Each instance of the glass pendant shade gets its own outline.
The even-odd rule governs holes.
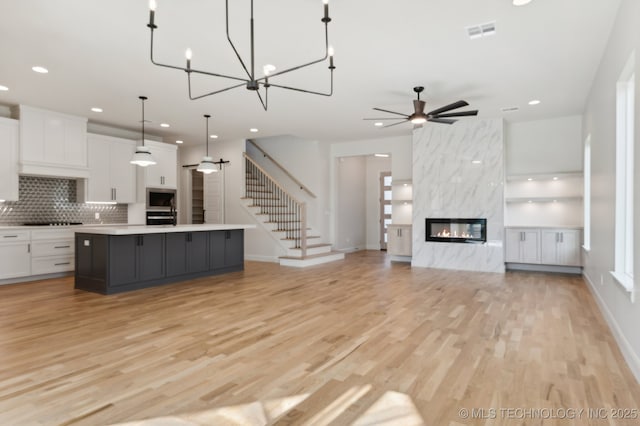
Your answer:
[[[148,147],[144,146],[137,146],[136,151],[133,156],[130,162],[132,164],[137,165],[142,167],[146,167],[150,165],[155,165],[156,161],[154,160]]]
[[[205,156],[202,160],[198,166],[197,171],[205,174],[209,174],[218,171],[218,169],[214,163],[212,158],[213,157]]]

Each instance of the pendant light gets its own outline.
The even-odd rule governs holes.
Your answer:
[[[218,171],[213,160],[209,155],[208,147],[209,139],[209,128],[208,126],[210,115],[206,114],[204,116],[206,119],[206,132],[205,136],[206,146],[206,154],[203,158],[201,162],[198,166],[196,170],[205,174],[209,174]]]
[[[155,165],[156,161],[154,160],[148,147],[144,146],[145,140],[145,123],[144,106],[144,102],[148,98],[144,96],[140,96],[139,98],[142,102],[142,144],[136,147],[136,151],[133,156],[130,162],[132,164],[137,165],[142,167],[146,167],[150,165]]]

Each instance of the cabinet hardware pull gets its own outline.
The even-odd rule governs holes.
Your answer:
[[[114,195],[113,197],[113,201],[116,201],[117,199],[117,188],[114,188],[113,191]]]
[[[26,252],[31,253],[31,245],[29,242],[28,247],[28,251]]]
[[[67,246],[54,246],[55,249],[70,248],[70,245],[65,245]]]
[[[69,265],[70,265],[70,262],[65,262],[63,263],[58,263],[54,264],[54,266]]]
[[[7,235],[3,236],[3,238],[16,238],[19,236],[17,235]]]
[[[560,236],[560,242],[563,243],[563,234],[561,231]]]

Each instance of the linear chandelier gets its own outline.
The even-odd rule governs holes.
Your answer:
[[[268,109],[268,88],[274,87],[322,96],[331,96],[333,92],[333,72],[335,68],[334,63],[334,49],[329,45],[328,24],[331,20],[329,13],[328,0],[323,0],[324,10],[324,15],[320,22],[324,22],[325,32],[325,55],[319,59],[277,72],[273,66],[265,65],[263,69],[263,76],[257,76],[255,71],[254,14],[253,0],[251,0],[250,29],[251,55],[248,67],[231,40],[229,32],[229,0],[225,0],[226,28],[227,39],[242,67],[247,77],[238,77],[196,69],[191,67],[192,53],[191,49],[187,49],[185,53],[186,59],[186,67],[163,64],[154,60],[154,30],[159,27],[155,24],[155,13],[157,6],[156,0],[149,0],[150,11],[148,27],[151,33],[151,42],[150,53],[151,61],[154,65],[183,71],[187,73],[189,99],[194,100],[221,93],[238,87],[245,86],[247,90],[255,91],[265,111]],[[272,83],[270,79],[325,61],[329,58],[330,82],[330,91],[326,93]],[[192,95],[191,77],[193,73],[233,80],[237,83],[225,88],[196,96]],[[264,99],[260,92],[260,88],[264,88]]]

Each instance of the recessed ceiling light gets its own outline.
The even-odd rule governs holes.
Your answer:
[[[255,133],[257,133],[259,130],[256,128],[252,128],[248,130],[250,130],[250,132]]]
[[[483,162],[480,160],[472,160],[471,163],[474,164],[480,164]]]
[[[167,123],[161,123],[160,126],[164,128],[168,128],[171,126]]]
[[[387,158],[389,157],[389,154],[381,154],[377,153],[373,155],[376,157]]]
[[[521,6],[526,5],[532,1],[530,0],[513,0],[513,5],[516,6]]]
[[[532,200],[528,200],[528,203],[532,203]]]
[[[1,85],[0,86],[0,91],[8,91],[9,89],[8,87]]]
[[[45,74],[49,72],[47,69],[41,66],[35,66],[31,69],[35,72]]]
[[[92,106],[91,111],[98,113],[104,112],[103,111],[103,109],[98,107],[93,107]]]
[[[385,124],[381,122],[376,122],[375,121],[374,126],[379,127],[381,127]]]
[[[553,179],[555,181],[557,181],[559,178],[556,176],[554,176]]]
[[[211,139],[217,139],[218,137],[218,135],[212,134],[210,136]]]
[[[526,180],[530,181],[533,181],[533,178],[529,178]]]
[[[541,101],[536,99],[529,101],[528,105],[537,105],[541,103]]]
[[[183,141],[181,140],[176,140],[175,143],[178,144],[183,144]]]

